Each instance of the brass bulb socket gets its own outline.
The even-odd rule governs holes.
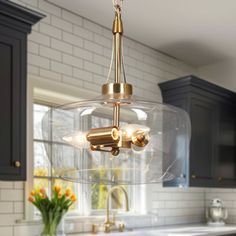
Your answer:
[[[146,133],[142,132],[141,132],[137,131],[139,132],[134,133],[131,139],[132,139],[132,143],[136,146],[141,147],[145,147],[148,143],[149,141],[149,137]]]
[[[87,140],[90,142],[91,146],[101,146],[105,147],[108,146],[112,146],[116,145],[119,141],[120,137],[118,128],[116,127],[106,127],[102,128],[99,128],[91,129],[87,135]]]
[[[105,95],[113,96],[115,98],[127,98],[131,96],[133,92],[132,85],[127,83],[106,83],[108,84],[103,84],[102,89],[102,94]]]

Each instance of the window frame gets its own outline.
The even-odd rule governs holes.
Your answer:
[[[25,182],[25,221],[31,221],[35,219],[33,205],[28,203],[28,194],[33,187],[33,183],[34,177],[33,173],[34,165],[33,159],[34,153],[34,133],[33,135],[34,123],[33,114],[34,110],[33,108],[35,101],[41,103],[45,105],[54,105],[66,103],[73,102],[83,99],[87,99],[98,96],[98,93],[93,92],[73,86],[54,81],[49,81],[36,76],[32,76],[28,79],[27,100],[27,167],[27,182]],[[89,205],[85,197],[81,196],[86,194],[91,198],[90,192],[85,185],[81,184],[81,192],[84,194],[79,194],[78,202],[80,202],[79,206],[79,211],[74,211],[67,214],[67,218],[72,218],[89,216],[94,217],[98,216],[105,215],[105,210],[91,210],[91,200]],[[132,210],[129,214],[142,215],[147,213],[146,194],[147,189],[146,186],[135,186],[134,184],[132,192],[131,190],[132,194],[129,193],[129,198],[132,199]],[[145,204],[140,204],[141,201]],[[82,205],[85,207],[80,207]]]

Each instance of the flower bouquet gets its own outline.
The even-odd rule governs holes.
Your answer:
[[[44,188],[40,188],[42,189],[36,191],[36,190],[31,191],[30,195],[28,199],[40,212],[42,217],[42,219],[44,226],[42,234],[44,236],[53,236],[57,235],[57,228],[63,217],[69,209],[72,204],[76,201],[76,197],[74,193],[69,189],[68,189],[64,192],[61,191],[61,187],[59,186],[55,186],[53,187],[52,196],[50,200]]]

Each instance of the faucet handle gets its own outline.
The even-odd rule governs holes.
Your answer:
[[[105,224],[104,227],[104,232],[106,233],[110,233],[111,231],[111,225],[109,224]]]
[[[92,224],[92,234],[97,234],[98,232],[99,225],[97,224]]]
[[[118,226],[119,232],[124,232],[125,228],[125,224],[122,222],[121,224],[120,222]]]

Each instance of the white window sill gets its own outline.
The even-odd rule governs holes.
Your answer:
[[[106,216],[102,215],[80,216],[76,215],[78,216],[70,216],[66,217],[65,222],[65,230],[67,234],[75,234],[79,233],[90,232],[92,228],[92,224],[97,224],[101,226],[101,228],[103,224]],[[116,222],[122,221],[126,224],[127,228],[131,228],[131,229],[143,227],[150,227],[157,226],[158,220],[157,216],[156,215],[148,214],[142,214],[144,215],[131,213],[130,214],[126,213],[124,213],[116,216]],[[42,223],[43,222],[39,219],[34,219],[36,220],[23,220],[17,221],[17,224],[21,226],[29,226],[41,227]]]
[[[85,222],[90,221],[95,222],[97,219],[98,223],[100,221],[104,221],[106,217],[106,215],[90,215],[86,216],[78,215],[68,215],[70,216],[66,216],[65,221],[69,223],[78,222],[82,223]],[[132,213],[120,213],[115,215],[115,216],[117,220],[126,219],[131,219],[143,217],[158,217],[151,214],[139,214],[131,212]],[[39,217],[38,219],[26,220],[22,219],[20,220],[16,220],[16,224],[29,225],[34,225],[41,224],[42,222],[42,221]],[[110,217],[112,218],[112,213],[110,213]]]

